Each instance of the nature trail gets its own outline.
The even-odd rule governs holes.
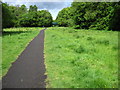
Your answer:
[[[39,34],[32,40],[26,48],[21,54],[18,58],[12,65],[8,72],[2,79],[2,88],[45,88],[46,84],[45,83],[46,75],[44,75],[46,68],[45,70],[44,57],[44,31],[46,29],[42,29]]]

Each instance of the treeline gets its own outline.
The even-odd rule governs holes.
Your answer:
[[[68,7],[61,10],[58,15],[56,19],[56,22],[58,22],[59,26],[72,27],[73,27],[77,29],[89,29],[106,30],[119,30],[120,28],[120,2],[73,2],[71,6],[72,7]]]
[[[16,27],[44,27],[42,26],[48,27],[52,25],[52,17],[49,11],[45,10],[43,10],[39,11],[37,6],[35,5],[33,6],[31,5],[28,10],[27,7],[24,5],[18,6],[20,5],[14,6],[10,6],[6,3],[2,3],[2,24],[3,28]]]

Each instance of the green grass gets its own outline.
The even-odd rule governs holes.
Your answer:
[[[20,54],[25,48],[32,39],[36,36],[37,36],[37,35],[42,28],[10,28],[8,29],[4,29],[5,32],[3,33],[2,38],[2,75],[0,75],[0,77],[5,75],[9,69],[11,65],[17,58]]]
[[[88,30],[77,30],[70,28],[58,27],[54,27],[52,28],[47,28],[49,29],[45,31],[45,60],[46,68],[47,80],[46,80],[48,89],[49,88],[117,88],[118,86],[118,37],[118,32],[108,31]]]
[[[0,34],[0,77],[2,74],[2,64],[1,66],[2,62],[2,38]]]

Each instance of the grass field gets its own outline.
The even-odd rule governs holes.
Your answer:
[[[52,28],[47,28],[49,29],[45,31],[45,60],[46,68],[47,80],[46,80],[48,89],[49,88],[117,88],[118,86],[118,32],[108,31],[88,30],[77,30],[70,28],[58,27],[54,27]]]
[[[4,29],[4,32],[2,36],[2,75],[0,75],[0,77],[5,75],[10,67],[12,62],[14,62],[20,54],[25,48],[32,39],[36,36],[37,36],[37,35],[42,28],[11,28],[7,29]]]
[[[0,76],[2,76],[2,64],[1,66],[2,62],[2,36],[0,34]]]

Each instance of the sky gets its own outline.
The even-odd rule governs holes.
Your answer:
[[[38,10],[47,10],[51,13],[54,20],[55,20],[60,10],[64,9],[62,8],[70,7],[73,0],[41,0],[43,1],[39,0],[32,0],[34,1],[30,0],[1,0],[4,2],[8,3],[10,5],[14,5],[14,6],[18,5],[22,5],[25,4],[28,9],[30,5],[36,5],[38,8]]]

